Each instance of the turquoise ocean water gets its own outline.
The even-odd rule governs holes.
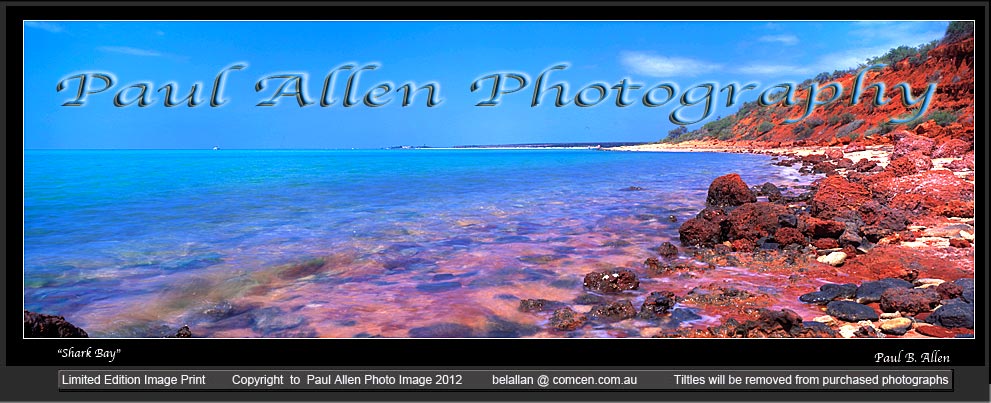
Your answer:
[[[713,153],[634,153],[587,150],[345,150],[291,151],[207,150],[51,151],[27,150],[24,157],[24,308],[63,316],[98,337],[158,337],[186,324],[203,337],[546,336],[546,318],[518,312],[519,298],[570,300],[582,293],[581,277],[593,269],[639,264],[661,241],[677,241],[677,227],[703,207],[706,189],[714,177],[738,171],[749,184],[792,184],[795,172],[771,165],[767,156]],[[584,336],[637,336],[636,327],[616,326],[589,329]],[[632,185],[644,190],[624,191]]]

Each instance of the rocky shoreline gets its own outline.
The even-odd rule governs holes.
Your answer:
[[[974,154],[971,143],[946,134],[950,131],[927,121],[912,132],[896,131],[888,144],[855,144],[842,147],[765,148],[766,144],[730,144],[717,142],[623,147],[619,151],[670,151],[741,152],[771,155],[775,165],[797,167],[802,175],[825,174],[805,190],[771,183],[750,187],[735,173],[716,178],[709,187],[705,208],[681,225],[679,233],[683,251],[699,264],[707,264],[710,269],[727,266],[742,267],[769,275],[788,276],[789,280],[814,279],[822,286],[804,290],[788,289],[821,315],[803,318],[792,309],[776,309],[764,300],[771,297],[714,282],[707,292],[717,297],[709,301],[694,298],[694,307],[712,311],[706,306],[718,301],[723,324],[703,328],[661,330],[656,337],[973,337],[974,315]],[[646,260],[646,271],[677,274],[677,268],[687,266],[685,259],[678,259],[677,249]],[[677,301],[691,301],[697,290],[691,292]]]

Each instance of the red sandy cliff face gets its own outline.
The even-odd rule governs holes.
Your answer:
[[[796,119],[804,113],[808,89],[795,90],[796,104],[791,106],[776,104],[768,106],[748,105],[735,115],[724,118],[733,123],[725,130],[714,134],[704,127],[689,134],[688,138],[718,137],[726,143],[756,147],[781,146],[833,146],[851,143],[867,145],[890,144],[897,129],[904,129],[933,140],[935,148],[943,148],[940,153],[945,156],[959,156],[973,148],[974,126],[974,37],[969,36],[950,42],[944,42],[926,53],[903,59],[882,69],[869,71],[864,75],[860,87],[865,88],[874,83],[884,83],[886,104],[878,106],[874,104],[875,89],[863,90],[856,105],[851,105],[851,97],[859,70],[820,82],[821,89],[818,98],[824,100],[831,96],[831,90],[823,87],[832,82],[841,83],[843,90],[841,98],[828,104],[820,106],[808,117],[796,123],[783,123],[788,119]],[[937,84],[926,114],[915,121],[903,123],[887,123],[893,118],[914,116],[918,106],[908,107],[902,103],[901,88],[894,88],[901,83],[909,84],[915,98],[921,97],[929,84]],[[929,119],[937,111],[949,112],[956,116],[955,121],[944,117],[938,123]]]

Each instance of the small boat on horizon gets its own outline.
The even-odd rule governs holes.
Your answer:
[[[220,150],[219,146],[215,146],[211,149],[214,150]]]

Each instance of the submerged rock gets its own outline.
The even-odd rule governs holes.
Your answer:
[[[538,312],[556,309],[565,305],[560,302],[543,299],[522,299],[520,303],[519,309],[524,312]]]
[[[447,281],[445,282],[439,282],[419,284],[415,287],[418,291],[432,293],[448,291],[463,287],[461,283],[457,281]]]
[[[409,336],[415,338],[458,338],[471,337],[473,332],[472,328],[463,324],[453,323],[439,323],[427,326],[413,328],[409,330]]]
[[[634,290],[639,288],[639,281],[634,273],[627,269],[615,269],[604,271],[596,271],[586,275],[583,283],[584,287],[594,291],[605,293],[618,293],[627,290]]]
[[[592,294],[582,294],[574,299],[574,303],[578,305],[594,305],[601,304],[606,302],[606,298],[598,295]]]
[[[89,338],[87,332],[65,320],[64,316],[58,316],[35,313],[24,309],[24,337],[31,338]]]
[[[671,311],[670,319],[672,324],[677,325],[683,322],[698,320],[702,319],[702,317],[692,310],[685,308],[678,308]]]
[[[184,326],[180,328],[177,332],[175,336],[177,338],[190,338],[192,337],[192,333],[188,325],[184,325]]]
[[[629,300],[624,300],[613,303],[597,305],[593,307],[589,314],[594,319],[600,322],[616,322],[631,318],[636,315],[636,311],[632,304]]]
[[[532,335],[540,330],[538,327],[533,325],[526,325],[510,321],[497,317],[491,317],[486,325],[485,332],[485,337],[504,338],[518,338]]]
[[[667,258],[676,257],[678,254],[678,250],[676,246],[669,242],[663,242],[658,248],[658,253],[662,256]]]
[[[319,258],[313,259],[301,263],[288,265],[278,268],[278,278],[285,280],[293,280],[305,277],[319,273],[325,267],[325,259]]]
[[[273,332],[282,331],[296,328],[304,324],[306,320],[303,316],[294,314],[288,314],[282,310],[276,307],[269,307],[254,310],[250,313],[253,319],[252,328],[256,331],[262,334],[269,334]]]
[[[647,297],[642,305],[638,316],[643,319],[656,319],[668,313],[668,311],[674,307],[676,303],[676,298],[673,292],[651,292]]]
[[[709,284],[702,286],[696,287],[689,291],[684,299],[699,304],[703,304],[723,306],[728,305],[735,305],[754,296],[750,292],[731,287],[718,284]]]
[[[159,267],[165,270],[172,271],[176,271],[197,270],[212,266],[223,262],[222,255],[215,253],[206,253],[204,254],[184,257],[160,264]]]
[[[550,320],[551,326],[555,329],[565,331],[572,331],[578,329],[586,323],[587,318],[584,314],[578,313],[569,308],[560,308],[562,309],[555,310]]]

